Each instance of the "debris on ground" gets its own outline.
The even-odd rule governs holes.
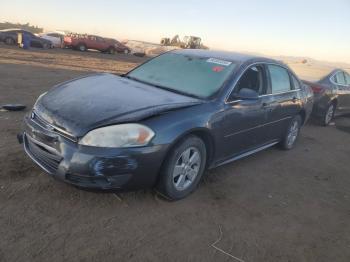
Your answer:
[[[2,105],[2,109],[4,109],[8,111],[20,111],[25,109],[26,107],[25,105],[21,104],[4,104],[6,105]]]

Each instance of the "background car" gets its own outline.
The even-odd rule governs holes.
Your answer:
[[[62,47],[65,33],[63,32],[49,32],[45,33],[39,34],[40,37],[44,39],[48,40],[52,42],[53,46],[58,48]]]
[[[331,121],[336,114],[343,114],[350,113],[350,73],[340,69],[336,69],[318,81],[314,82],[306,81],[302,81],[311,87],[314,93],[314,106],[312,115],[322,123],[320,124],[327,126]]]
[[[18,34],[20,33],[30,41],[30,46],[33,47],[43,48],[45,49],[52,48],[53,46],[52,42],[48,40],[39,37],[28,31],[27,31],[20,29],[8,29],[4,30],[0,30],[0,41],[4,42],[5,44],[12,45],[17,45],[18,41]]]
[[[121,43],[114,39],[99,37],[101,36],[92,35],[70,34],[71,35],[66,35],[64,38],[64,46],[69,47],[83,52],[89,49],[92,49],[113,54],[116,52],[126,52],[126,53],[130,52],[128,48],[123,46]]]
[[[134,189],[154,187],[163,195],[174,200],[183,198],[195,190],[206,168],[213,168],[239,159],[277,144],[287,150],[294,148],[301,126],[308,120],[312,105],[307,104],[308,95],[296,75],[285,65],[274,60],[232,53],[200,50],[179,50],[169,52],[150,60],[121,77],[110,74],[100,74],[84,77],[58,85],[39,98],[35,104],[33,110],[25,119],[25,129],[18,139],[23,140],[26,153],[48,173],[68,183],[87,188],[110,189]]]
[[[122,43],[115,39],[108,39],[113,42],[114,42],[115,50],[116,52],[121,53],[127,54],[131,53],[131,49]]]

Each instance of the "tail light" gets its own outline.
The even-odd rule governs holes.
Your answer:
[[[312,91],[313,89],[314,94],[321,94],[325,92],[325,88],[321,86],[317,85],[311,85]]]

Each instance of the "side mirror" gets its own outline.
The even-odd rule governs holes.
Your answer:
[[[233,95],[233,96],[235,99],[246,100],[257,100],[259,98],[259,94],[255,91],[251,89],[246,88],[242,88],[238,93]]]

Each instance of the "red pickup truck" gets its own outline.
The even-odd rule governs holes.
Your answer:
[[[116,52],[128,54],[132,51],[129,48],[118,41],[114,39],[99,37],[101,36],[89,35],[70,34],[64,37],[64,46],[74,49],[82,51],[86,51],[88,49],[92,49],[113,54]]]

